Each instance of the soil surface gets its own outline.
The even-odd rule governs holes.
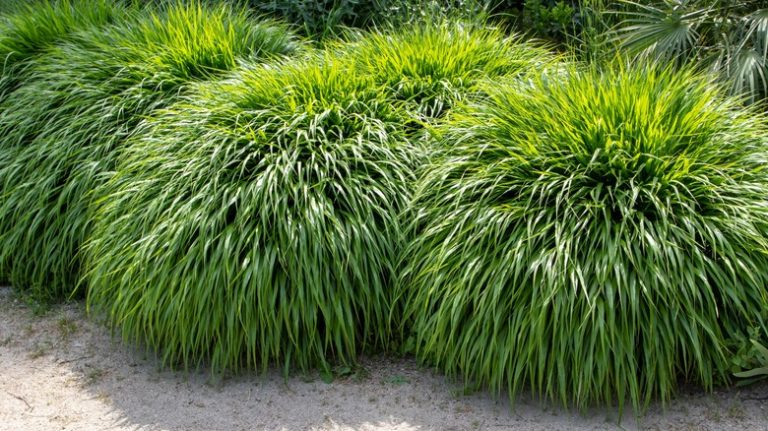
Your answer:
[[[483,392],[465,394],[462,386],[408,359],[372,358],[364,360],[359,370],[341,370],[330,384],[318,374],[297,375],[284,379],[278,369],[261,374],[214,378],[208,372],[172,372],[162,369],[155,359],[115,339],[104,326],[86,318],[83,303],[62,304],[38,315],[16,298],[9,288],[0,287],[0,431],[74,430],[157,430],[180,431],[209,430],[394,430],[398,431],[487,430],[768,430],[768,381],[744,388],[723,389],[709,394],[697,388],[684,388],[666,408],[654,404],[642,418],[635,418],[628,409],[619,421],[618,409],[592,409],[581,414],[525,397],[518,399],[512,411],[508,399],[496,399]]]

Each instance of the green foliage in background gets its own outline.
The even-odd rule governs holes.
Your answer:
[[[360,40],[345,47],[361,72],[372,76],[375,82],[386,89],[389,102],[402,107],[410,113],[415,123],[423,123],[443,116],[455,103],[479,93],[478,84],[487,79],[537,72],[554,63],[555,57],[549,51],[535,44],[525,42],[516,37],[507,37],[500,30],[482,27],[470,22],[441,21],[435,22],[422,22],[400,29],[368,34]]]
[[[490,16],[489,4],[484,0],[378,0],[378,17],[372,19],[379,29],[386,28],[402,29],[414,25],[424,25],[425,23],[446,22],[450,20],[456,20],[466,22],[473,22],[479,26],[486,24]]]
[[[573,54],[577,59],[592,62],[596,60],[603,61],[611,47],[605,41],[606,37],[605,33],[616,16],[607,13],[610,2],[605,0],[478,0],[474,3],[480,3],[484,14],[476,14],[472,17],[479,23],[484,16],[491,22],[497,23],[529,37],[547,41],[560,51]]]
[[[680,380],[698,382],[708,389],[730,377],[729,342],[752,326],[766,328],[761,312],[767,308],[768,226],[765,119],[740,108],[700,76],[655,68],[611,68],[601,72],[596,68],[566,76],[541,75],[524,88],[514,80],[493,83],[489,98],[460,110],[439,132],[443,152],[427,167],[414,195],[413,240],[402,257],[405,264],[401,293],[407,311],[402,327],[413,329],[417,357],[447,372],[515,396],[525,387],[545,398],[583,407],[593,403],[623,405],[627,398],[636,409],[654,399],[669,400]]]
[[[351,28],[364,29],[407,26],[412,24],[449,18],[472,19],[482,23],[486,16],[487,6],[483,0],[451,0],[447,1],[429,0],[424,1],[406,0],[323,0],[319,1],[301,0],[250,0],[249,4],[253,10],[265,13],[293,24],[299,28],[304,35],[322,41],[347,34]]]
[[[538,36],[544,37],[557,40],[565,40],[567,36],[573,29],[576,10],[570,2],[546,0],[525,0],[522,19],[522,24],[524,28],[529,29]]]
[[[340,35],[345,27],[363,27],[369,24],[377,15],[379,0],[251,0],[250,4],[255,10],[272,15],[295,25],[301,30],[304,35],[321,40]]]
[[[741,386],[750,384],[763,379],[768,376],[768,355],[765,355],[765,348],[761,342],[765,339],[766,333],[765,328],[755,327],[748,327],[744,333],[733,339],[729,346],[733,352],[731,356],[731,370],[734,376],[738,378],[737,385]],[[763,320],[768,320],[768,308],[763,309]]]
[[[7,274],[15,288],[30,290],[43,297],[59,297],[67,295],[78,287],[80,272],[79,248],[91,225],[87,212],[93,189],[113,167],[114,159],[122,144],[143,117],[174,100],[188,82],[207,79],[235,67],[240,58],[266,59],[296,52],[299,43],[282,25],[250,20],[245,12],[225,6],[206,7],[194,2],[146,12],[140,16],[107,28],[82,31],[69,42],[58,44],[37,60],[28,72],[28,83],[12,93],[0,108],[0,273]]]
[[[747,379],[743,382],[751,383],[758,380],[768,378],[768,349],[757,341],[751,338],[750,342],[753,349],[757,354],[757,360],[759,364],[751,369],[734,373],[735,376],[742,379]]]
[[[692,64],[715,73],[732,94],[744,96],[751,103],[762,100],[768,95],[768,2],[764,0],[746,0],[742,1],[718,0],[658,0],[650,2],[638,2],[623,0],[616,9],[618,24],[609,32],[609,36],[618,44],[620,50],[634,56],[638,62],[653,61],[664,64],[670,62],[680,66]]]
[[[272,67],[250,66],[224,82],[199,86],[196,92],[157,116],[139,132],[115,175],[100,193],[95,216],[98,221],[88,247],[89,306],[102,310],[127,339],[141,341],[161,352],[166,364],[187,366],[210,365],[214,371],[264,368],[274,361],[287,369],[318,367],[328,370],[331,363],[353,364],[360,353],[387,345],[393,271],[403,239],[399,214],[407,201],[418,152],[402,133],[403,113],[381,97],[382,90],[368,77],[354,73],[347,62],[328,56]]]

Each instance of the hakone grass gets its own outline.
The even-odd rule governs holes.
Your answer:
[[[165,364],[184,367],[208,366],[212,371],[258,369],[279,363],[287,371],[354,363],[361,353],[387,347],[393,271],[403,239],[399,214],[408,199],[419,150],[405,139],[402,126],[405,114],[388,103],[369,76],[356,74],[346,60],[324,53],[320,56],[273,67],[245,67],[228,80],[200,85],[195,92],[151,119],[133,139],[113,178],[100,189],[94,210],[96,222],[87,250],[88,307],[104,314],[126,339],[160,351]]]
[[[106,0],[38,0],[40,1],[10,2],[0,9],[0,75],[0,102],[15,89],[24,83],[27,72],[38,58],[51,46],[61,41],[66,40],[79,31],[86,29],[109,25],[117,20],[125,19],[132,13],[123,3]],[[11,164],[15,157],[15,151],[4,147],[0,153],[0,165]],[[0,261],[0,282],[7,282],[10,277],[7,268]],[[0,199],[4,198],[0,189]]]
[[[6,15],[10,14],[22,5],[26,4],[26,0],[7,0],[0,4],[0,20],[4,20]]]
[[[6,274],[15,288],[25,290],[43,299],[57,299],[68,295],[78,288],[81,275],[79,249],[91,225],[88,209],[93,189],[107,177],[124,142],[140,121],[157,109],[168,105],[184,92],[188,83],[211,78],[233,68],[243,59],[260,60],[278,59],[301,50],[303,44],[281,25],[268,21],[253,20],[246,11],[223,5],[209,6],[196,2],[176,2],[158,9],[148,9],[134,19],[108,27],[80,32],[68,42],[59,43],[36,61],[29,73],[28,83],[13,92],[0,106],[0,183],[0,274]]]
[[[487,79],[536,73],[554,64],[559,59],[546,48],[514,36],[507,36],[503,31],[474,22],[435,19],[414,23],[406,27],[389,28],[385,31],[368,33],[355,42],[346,44],[340,48],[353,58],[361,72],[371,74],[376,82],[386,87],[391,102],[402,106],[410,112],[415,123],[429,123],[442,116],[457,102],[477,94],[481,88],[478,84]]]
[[[25,73],[33,62],[51,46],[60,41],[69,39],[74,34],[81,30],[107,25],[127,18],[132,12],[121,1],[103,0],[40,0],[32,2],[19,3],[0,19],[0,100],[23,82]]]
[[[639,411],[652,399],[669,400],[679,381],[697,382],[707,389],[729,380],[730,342],[751,327],[765,328],[768,274],[768,221],[765,118],[738,106],[696,74],[653,68],[611,66],[602,72],[595,68],[556,79],[543,75],[524,86],[510,80],[490,84],[487,99],[461,107],[438,131],[440,154],[426,167],[413,195],[411,241],[403,255],[404,267],[398,292],[406,310],[402,325],[420,359],[470,383],[509,392],[512,399],[524,388],[543,398],[582,408],[592,404],[630,404]]]

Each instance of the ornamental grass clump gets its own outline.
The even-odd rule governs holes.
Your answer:
[[[760,314],[768,305],[766,286],[768,282],[766,136],[765,119],[741,108],[697,75],[658,69],[615,69],[604,71],[591,70],[556,80],[540,77],[527,86],[508,81],[494,83],[487,99],[460,109],[439,132],[442,153],[427,167],[414,196],[414,239],[405,252],[402,291],[406,325],[412,328],[418,357],[466,380],[515,395],[524,387],[545,398],[581,407],[596,403],[623,405],[627,399],[638,410],[653,398],[668,400],[680,380],[700,383],[706,388],[728,380],[731,342],[752,326],[766,328]]]
[[[482,27],[476,23],[437,20],[415,23],[402,29],[371,33],[345,48],[356,62],[360,72],[370,74],[377,83],[386,87],[390,100],[408,110],[415,122],[428,122],[440,117],[456,103],[479,92],[479,83],[486,79],[504,76],[514,76],[539,71],[553,64],[555,57],[547,50],[533,43],[505,35],[501,30]]]
[[[91,225],[88,209],[93,190],[111,169],[123,143],[142,119],[157,109],[168,105],[184,92],[190,82],[209,79],[235,67],[241,59],[268,60],[290,54],[299,49],[299,43],[283,26],[267,21],[253,21],[245,11],[225,6],[206,6],[192,2],[181,2],[145,12],[134,19],[106,28],[85,31],[69,42],[58,44],[37,60],[29,72],[30,79],[0,106],[0,182],[3,192],[0,196],[0,274],[8,274],[13,286],[47,297],[59,297],[70,294],[77,286],[81,274],[79,248]]]
[[[24,81],[25,72],[35,60],[53,44],[71,38],[77,31],[102,26],[127,17],[130,12],[119,2],[104,0],[41,0],[36,2],[16,5],[9,14],[0,18],[0,100],[10,91]]]
[[[112,179],[100,190],[94,216],[98,220],[87,248],[88,305],[103,313],[125,338],[159,350],[168,365],[190,367],[207,364],[213,371],[262,368],[276,362],[287,370],[353,363],[361,352],[387,346],[393,269],[403,240],[399,214],[408,199],[417,152],[403,137],[403,114],[381,97],[381,90],[365,76],[355,75],[343,60],[329,56],[284,64],[279,67],[247,67],[228,80],[199,86],[196,92],[155,117],[136,136]]]

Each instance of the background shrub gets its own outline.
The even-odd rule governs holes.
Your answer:
[[[636,408],[654,397],[668,400],[680,378],[710,387],[729,378],[729,341],[754,326],[765,329],[767,248],[765,120],[725,99],[701,77],[651,68],[626,69],[616,68],[601,72],[594,69],[562,79],[536,78],[524,90],[515,82],[495,83],[488,99],[465,108],[440,130],[444,152],[426,169],[413,201],[415,238],[404,255],[405,268],[402,286],[406,310],[405,326],[412,325],[418,357],[469,381],[516,394],[525,386],[542,396],[581,406],[595,402],[623,404],[627,396]]]
[[[673,63],[683,68],[692,65],[714,73],[731,94],[743,96],[748,103],[763,102],[768,93],[768,0],[746,0],[735,2],[728,0],[696,0],[676,1],[668,0],[641,2],[623,0],[612,6],[617,23],[608,33],[620,50],[634,56],[637,62],[656,61],[662,63]]]
[[[406,28],[412,25],[419,25],[429,22],[455,20],[473,22],[479,25],[486,23],[489,17],[489,7],[487,2],[483,0],[380,0],[375,21],[378,28]]]
[[[573,34],[576,26],[576,12],[579,1],[547,0],[525,0],[520,11],[518,13],[518,25],[539,37],[565,42],[568,37]],[[521,2],[507,1],[507,5]],[[504,1],[500,3],[504,6]]]
[[[110,321],[124,336],[161,350],[166,363],[188,366],[209,363],[213,370],[265,367],[274,360],[288,368],[327,367],[331,361],[350,364],[362,350],[386,345],[392,272],[402,240],[398,214],[409,195],[407,187],[413,167],[414,152],[401,133],[402,114],[380,97],[380,90],[370,79],[350,72],[349,66],[334,60],[315,58],[274,68],[248,67],[226,82],[201,85],[195,93],[153,119],[135,139],[113,179],[104,188],[95,213],[98,222],[88,248],[89,306],[106,311]]]
[[[447,1],[429,0],[326,0],[315,1],[305,0],[250,0],[250,4],[254,10],[263,12],[296,25],[304,35],[321,41],[346,34],[350,28],[369,29],[373,27],[404,26],[415,23],[443,18],[459,18],[485,22],[487,6],[483,0],[451,0]]]
[[[251,21],[245,12],[225,6],[208,7],[193,3],[171,5],[161,10],[149,10],[139,18],[102,29],[91,29],[79,33],[68,42],[59,44],[37,60],[29,73],[29,81],[13,93],[0,108],[0,182],[3,192],[0,202],[0,265],[14,286],[44,296],[61,296],[71,293],[78,285],[80,261],[78,250],[89,229],[90,219],[87,215],[92,190],[113,167],[115,157],[123,141],[143,117],[173,101],[189,82],[207,79],[235,66],[239,58],[265,59],[295,52],[298,43],[284,27],[268,22]]]
[[[256,10],[285,20],[297,26],[304,35],[321,40],[341,34],[345,27],[366,27],[376,16],[379,0],[251,0],[250,4]]]

